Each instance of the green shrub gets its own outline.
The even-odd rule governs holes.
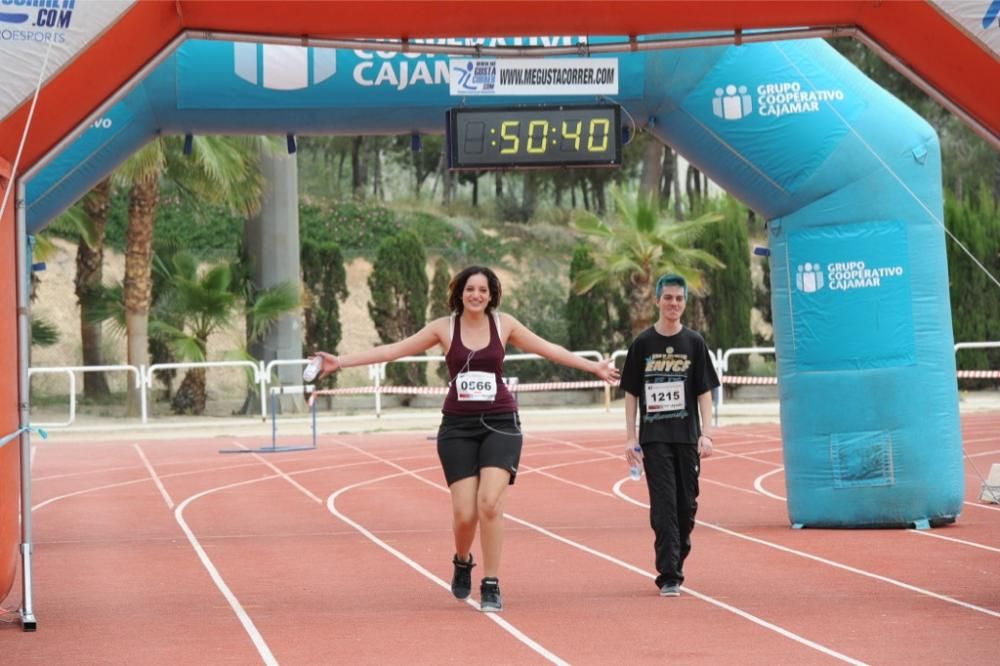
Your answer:
[[[628,305],[621,291],[615,291],[601,282],[585,294],[579,295],[571,286],[565,308],[568,346],[572,351],[595,350],[608,354],[629,344],[630,325],[628,315]],[[574,284],[580,272],[593,268],[595,264],[589,248],[581,244],[575,248],[570,268],[570,285]]]
[[[567,325],[565,317],[565,285],[548,277],[525,276],[511,293],[505,309],[533,332],[551,342],[565,346],[568,342]],[[557,381],[588,378],[579,372],[544,359],[535,361],[519,361],[508,363],[505,368],[505,374],[518,378],[521,383],[534,382]],[[518,353],[522,350],[510,349],[508,353]]]
[[[300,237],[302,241],[323,242],[331,242],[337,245],[346,256],[370,256],[384,239],[397,233],[402,229],[402,225],[391,210],[377,205],[352,200],[331,203],[328,207],[309,204],[300,204],[299,214],[300,222]]]

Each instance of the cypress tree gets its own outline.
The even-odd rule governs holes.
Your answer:
[[[348,296],[346,270],[342,253],[336,243],[307,240],[302,243],[300,259],[307,304],[304,309],[305,329],[305,345],[309,353],[320,350],[336,354],[342,337],[342,329],[339,310],[339,302]],[[332,387],[336,385],[337,372],[323,380],[323,386]]]
[[[369,312],[382,343],[397,342],[415,333],[426,324],[429,282],[426,273],[426,257],[423,244],[413,233],[405,230],[384,239],[378,247],[372,273],[367,282],[372,295],[368,306]],[[418,363],[399,364],[393,362],[387,366],[387,382],[392,385],[421,386],[426,385],[426,365]]]
[[[706,293],[699,298],[705,321],[703,333],[710,349],[744,347],[752,345],[750,314],[754,302],[752,281],[750,275],[750,252],[745,220],[747,210],[732,197],[727,196],[721,206],[724,218],[718,222],[710,225],[696,243],[697,247],[707,251],[725,264],[724,268],[706,272],[705,283]],[[736,356],[731,359],[729,374],[744,373],[750,364],[747,356]]]
[[[430,306],[430,316],[432,320],[450,315],[450,309],[448,304],[449,288],[451,277],[448,263],[440,256],[434,263],[434,274],[431,285]],[[450,379],[447,367],[443,362],[437,366],[436,374],[446,382]]]
[[[997,288],[988,275],[954,242],[948,242],[947,247],[949,270],[949,284],[954,338],[956,342],[971,342],[995,340],[1000,329],[1000,303],[989,295],[995,294]],[[947,228],[993,276],[1000,274],[1000,212],[988,189],[983,188],[961,201],[947,195],[945,203],[945,220]],[[971,370],[995,369],[1000,366],[1000,353],[996,350],[974,350],[961,350],[956,357],[958,369]],[[960,385],[966,388],[979,388],[998,383],[994,380],[961,380]]]

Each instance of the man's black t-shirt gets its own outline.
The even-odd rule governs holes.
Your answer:
[[[705,342],[699,333],[684,326],[676,335],[664,336],[651,327],[638,335],[630,346],[620,380],[620,388],[639,398],[640,430],[640,444],[659,442],[696,444],[700,433],[697,397],[719,386],[719,381]]]

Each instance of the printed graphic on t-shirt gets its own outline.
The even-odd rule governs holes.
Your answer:
[[[655,353],[645,358],[644,380],[645,388],[644,394],[645,402],[644,422],[669,418],[683,418],[688,415],[684,385],[692,362],[687,354],[675,353],[673,347],[667,347],[664,353]]]

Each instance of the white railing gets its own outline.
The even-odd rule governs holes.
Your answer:
[[[383,393],[381,382],[385,380],[386,374],[385,369],[388,363],[380,363],[368,366],[370,378],[372,382],[371,392],[374,396],[376,416],[380,417],[382,410],[381,397]],[[445,357],[441,355],[420,355],[402,357],[390,362],[395,363],[416,363],[445,362]],[[545,357],[536,354],[521,353],[517,354],[505,354],[504,363],[531,360],[541,360]],[[586,358],[592,358],[599,362],[606,357],[599,352],[592,350],[571,352],[575,355]],[[610,405],[610,387],[605,387],[605,401],[606,407]]]
[[[143,374],[141,369],[130,365],[95,365],[93,366],[65,366],[29,368],[28,372],[29,378],[36,374],[46,374],[66,372],[69,376],[69,417],[67,421],[56,423],[38,423],[34,424],[43,427],[65,427],[71,425],[75,421],[76,411],[76,384],[75,373],[124,371],[135,375],[135,387],[140,395],[142,422],[145,423],[147,419],[147,395],[143,385]]]
[[[66,373],[69,378],[69,393],[70,397],[69,406],[69,417],[67,421],[63,422],[35,422],[31,425],[42,427],[65,427],[70,425],[75,421],[76,403],[76,386],[75,375],[69,368],[59,367],[54,367],[50,368],[28,368],[29,382],[31,377],[37,374],[41,374]]]
[[[261,419],[267,421],[266,395],[275,370],[282,366],[305,366],[309,359],[282,359],[265,363],[246,360],[155,364],[148,367],[125,365],[32,367],[28,371],[29,377],[39,374],[67,374],[69,378],[68,420],[60,422],[34,424],[45,427],[64,427],[74,424],[77,410],[77,388],[76,373],[125,371],[134,375],[135,388],[139,391],[142,424],[146,424],[149,418],[148,397],[158,370],[185,370],[197,368],[244,368],[251,371],[254,383],[259,387],[261,399]],[[735,355],[775,355],[775,347],[742,347],[709,352],[720,378],[723,382],[734,379],[728,375],[729,360]],[[372,386],[357,391],[373,393],[375,414],[381,416],[386,363],[367,365]],[[576,355],[600,361],[609,359],[616,364],[627,355],[627,350],[621,349],[606,355],[594,350],[572,352]],[[1000,341],[955,343],[955,353],[965,349],[1000,348]],[[393,363],[419,363],[444,362],[444,356],[436,355],[402,357]],[[508,354],[504,363],[544,359],[536,354]],[[719,390],[716,397],[716,419],[724,403],[724,392]],[[1000,376],[1000,371],[965,371],[992,378]],[[729,383],[775,383],[774,377],[749,378],[761,381]],[[605,386],[605,406],[610,407],[612,386]]]

